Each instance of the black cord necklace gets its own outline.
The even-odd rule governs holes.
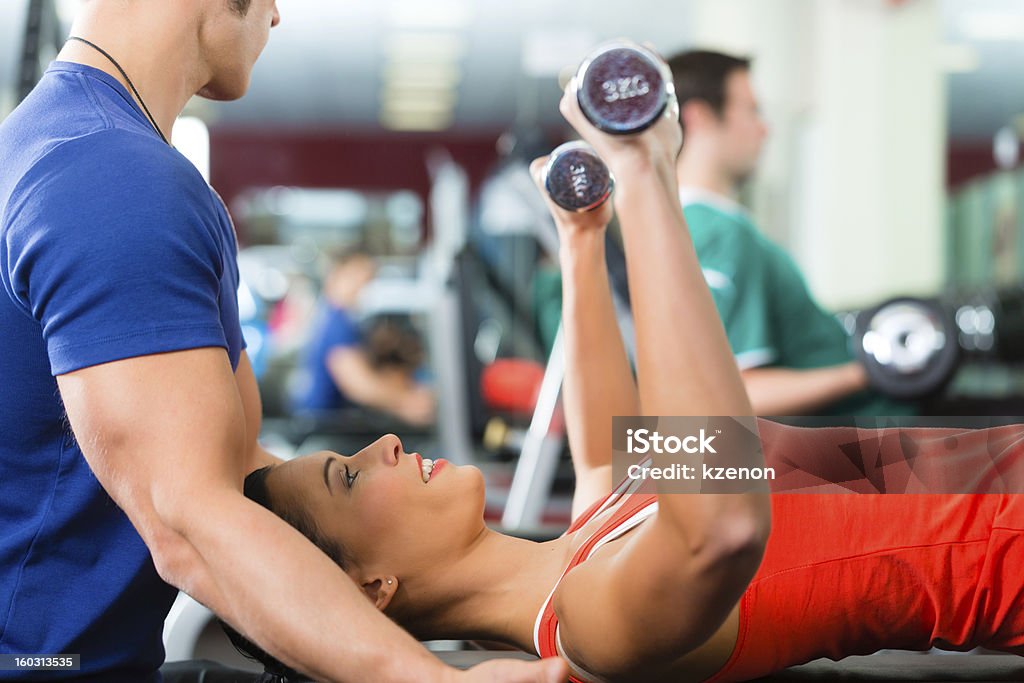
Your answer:
[[[141,105],[153,127],[165,144],[170,144],[153,117],[140,94],[125,71],[115,59],[107,52],[95,44],[83,38],[75,36],[69,36],[68,41],[74,40],[85,44],[91,47],[107,58],[120,73],[129,86]]]

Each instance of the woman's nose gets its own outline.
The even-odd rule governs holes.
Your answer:
[[[402,443],[399,437],[393,434],[388,434],[381,437],[378,441],[375,449],[384,464],[390,466],[394,466],[398,464],[400,457],[404,452]]]

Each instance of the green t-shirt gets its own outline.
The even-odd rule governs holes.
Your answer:
[[[853,359],[848,336],[839,321],[820,307],[812,297],[797,266],[785,251],[762,234],[742,209],[722,197],[684,201],[684,212],[704,274],[724,325],[731,348],[741,369],[766,366],[808,369],[843,364]],[[872,392],[861,392],[821,409],[820,415],[909,415],[915,411],[911,404],[891,400]]]

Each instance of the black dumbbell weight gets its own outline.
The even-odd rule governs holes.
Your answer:
[[[654,123],[665,110],[675,92],[670,71],[664,61],[654,52],[640,45],[627,41],[617,41],[600,46],[581,63],[576,75],[577,98],[582,112],[599,129],[610,134],[628,134],[640,132]]]
[[[614,181],[610,171],[591,146],[581,141],[572,141],[557,147],[551,154],[543,172],[544,187],[554,202],[566,210],[580,212],[592,210],[604,203],[609,197],[613,189]]]
[[[888,396],[900,399],[922,398],[939,392],[955,374],[960,356],[956,325],[951,311],[937,302],[910,297],[899,297],[858,313],[853,342],[854,352],[866,370],[871,387]]]

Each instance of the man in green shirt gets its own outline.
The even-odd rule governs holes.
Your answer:
[[[720,314],[755,411],[761,415],[905,415],[913,412],[911,405],[890,400],[869,390],[865,370],[852,356],[846,332],[835,317],[821,309],[811,295],[798,268],[789,255],[759,231],[748,213],[734,200],[739,187],[754,170],[767,132],[751,85],[749,60],[709,51],[689,51],[669,60],[681,109],[684,144],[677,163],[681,202],[704,273]]]

